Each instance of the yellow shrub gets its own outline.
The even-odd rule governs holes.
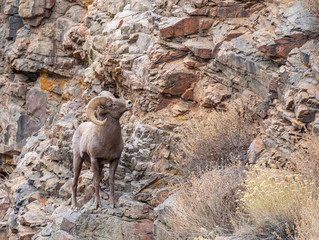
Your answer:
[[[319,138],[317,135],[313,134],[305,134],[301,143],[298,149],[293,155],[291,162],[294,167],[294,171],[301,174],[306,177],[311,179],[317,182],[318,186],[319,184]]]
[[[296,224],[296,229],[297,235],[296,240],[318,240],[319,234],[319,201],[314,201],[314,199],[310,199],[309,201],[304,204],[305,205],[302,210],[300,219]]]
[[[295,225],[301,221],[302,217],[302,212],[307,203],[312,202],[317,202],[316,197],[317,191],[314,181],[306,181],[301,175],[281,170],[269,169],[263,169],[260,167],[256,167],[247,173],[247,178],[245,182],[245,189],[242,193],[241,204],[243,211],[247,214],[250,221],[256,229],[255,229],[259,234],[269,236],[275,236],[279,239],[293,239],[296,234]]]

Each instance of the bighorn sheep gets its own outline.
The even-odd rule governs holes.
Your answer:
[[[76,198],[78,181],[83,162],[90,164],[93,172],[93,184],[96,194],[94,204],[96,209],[101,206],[100,193],[100,183],[103,165],[109,163],[109,181],[110,191],[109,202],[110,206],[114,208],[115,204],[114,197],[114,175],[124,146],[121,131],[121,127],[119,121],[120,117],[128,110],[132,109],[133,104],[130,100],[116,99],[110,92],[104,91],[100,94],[101,95],[94,98],[88,103],[87,112],[87,116],[91,122],[84,122],[77,128],[73,136],[73,157],[74,177],[72,187],[72,208],[77,208],[77,202]]]

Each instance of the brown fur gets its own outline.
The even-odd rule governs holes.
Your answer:
[[[103,165],[108,163],[110,164],[109,171],[109,180],[110,192],[109,203],[111,207],[115,207],[114,196],[114,176],[122,151],[124,146],[121,131],[121,127],[119,121],[124,112],[132,108],[133,104],[129,101],[121,99],[117,99],[111,96],[110,93],[104,92],[104,94],[107,98],[104,105],[99,106],[96,111],[97,120],[102,120],[107,119],[106,123],[100,126],[90,122],[84,122],[78,127],[73,136],[73,151],[74,159],[73,157],[74,176],[72,188],[72,208],[77,208],[76,196],[78,180],[81,170],[83,162],[84,161],[89,163],[93,172],[93,184],[95,189],[96,195],[94,203],[96,208],[101,207],[100,192],[100,182]]]

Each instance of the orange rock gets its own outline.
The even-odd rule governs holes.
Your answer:
[[[199,77],[196,73],[196,72],[186,68],[183,63],[183,60],[179,60],[165,64],[165,72],[163,76],[164,79],[166,83],[166,87],[164,89],[162,93],[167,94],[169,94],[175,96],[181,96],[186,90],[190,88],[192,84],[198,81]]]
[[[188,89],[183,93],[181,97],[186,100],[194,100],[194,97],[193,88],[190,88]]]
[[[202,67],[208,64],[204,63],[202,63],[194,60],[188,57],[184,58],[184,61],[183,61],[186,67],[191,68],[197,68]]]
[[[169,192],[168,188],[163,188],[156,192],[156,193],[152,201],[151,200],[151,205],[154,206],[156,206],[163,203],[168,197],[169,196]]]
[[[133,225],[133,230],[135,235],[140,237],[140,239],[147,240],[152,240],[154,239],[153,232],[154,229],[153,222],[150,220],[145,219]]]
[[[212,55],[214,46],[212,43],[212,42],[205,38],[199,38],[197,39],[191,39],[187,40],[184,44],[192,51],[195,56],[205,59],[210,59],[214,56]]]
[[[18,239],[21,240],[31,240],[32,238],[36,233],[36,232],[33,228],[23,225],[19,225],[18,232]]]
[[[160,31],[163,37],[168,38],[176,37],[181,36],[187,35],[194,34],[199,32],[199,18],[193,17],[186,17],[184,18],[172,18],[168,20],[165,24],[160,27]]]
[[[210,28],[214,22],[214,19],[210,18],[203,18],[200,22],[200,29],[202,30],[206,30]]]
[[[291,50],[295,48],[299,48],[305,44],[308,41],[313,38],[314,38],[314,36],[310,36],[302,33],[297,33],[299,34],[293,34],[289,36],[286,36],[282,38],[275,40],[275,44],[265,45],[259,47],[259,50],[264,53],[271,57],[278,58],[282,58],[286,59]]]

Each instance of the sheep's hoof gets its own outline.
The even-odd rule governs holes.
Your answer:
[[[115,204],[114,201],[110,200],[109,199],[109,204],[111,208],[115,208]]]
[[[71,210],[76,211],[78,210],[78,207],[76,205],[72,204],[71,206]]]
[[[95,201],[94,204],[94,209],[98,209],[101,205],[101,202]]]

